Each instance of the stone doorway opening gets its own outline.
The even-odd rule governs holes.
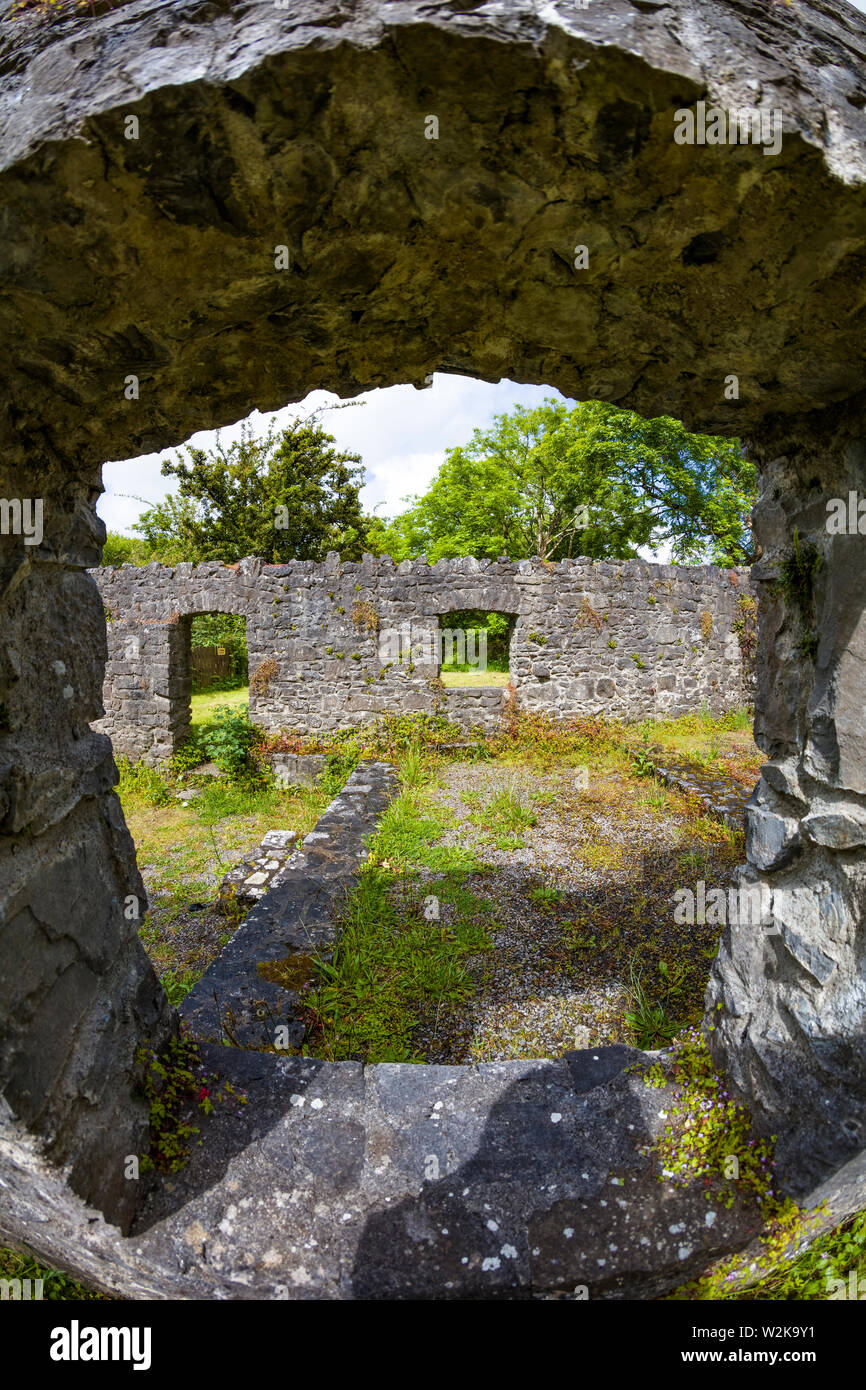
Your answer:
[[[181,747],[193,731],[211,721],[219,709],[244,710],[249,708],[249,680],[246,620],[243,615],[209,611],[196,614],[188,614],[178,620],[178,652],[180,667],[172,686],[177,707],[173,721],[177,746]]]

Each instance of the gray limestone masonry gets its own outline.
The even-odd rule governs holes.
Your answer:
[[[226,612],[245,616],[249,654],[251,719],[270,731],[289,728],[314,735],[371,721],[386,713],[439,712],[466,729],[497,727],[508,697],[505,688],[446,689],[438,682],[442,645],[439,626],[448,627],[448,614],[468,609],[494,610],[514,618],[509,668],[517,708],[560,716],[598,715],[628,720],[679,715],[705,706],[715,712],[752,701],[752,670],[740,643],[744,607],[754,602],[747,571],[577,559],[558,562],[460,559],[395,563],[387,557],[342,563],[334,552],[322,563],[298,561],[276,567],[251,558],[231,567],[220,564],[103,568],[93,571],[107,615],[108,657],[103,695],[106,716],[94,726],[111,737],[116,753],[154,763],[174,753],[189,730],[189,623],[196,613]]]
[[[250,857],[237,865],[225,875],[220,884],[218,892],[219,899],[249,906],[264,896],[277,874],[283,869],[295,850],[296,832],[273,829],[266,833],[257,848]]]
[[[148,1119],[136,1050],[164,1044],[178,1024],[137,936],[146,896],[118,798],[110,738],[98,730],[109,643],[96,581],[105,530],[95,511],[104,460],[132,458],[326,390],[344,397],[441,373],[541,384],[742,440],[758,472],[755,736],[767,760],[747,810],[745,879],[771,896],[771,930],[726,925],[707,991],[705,1027],[716,1062],[763,1134],[777,1134],[781,1187],[841,1213],[866,1206],[866,544],[860,534],[828,535],[827,501],[866,493],[866,66],[866,18],[841,0],[786,5],[730,0],[613,0],[588,5],[420,0],[203,5],[197,0],[136,0],[100,14],[0,16],[0,342],[0,499],[41,499],[43,536],[0,529],[0,960],[0,1087],[0,1235],[127,1297],[515,1296],[560,1286],[563,1275],[612,1294],[655,1290],[660,1260],[668,1286],[738,1239],[733,1208],[709,1227],[703,1194],[657,1182],[642,1151],[658,1124],[658,1095],[623,1070],[590,1087],[592,1057],[450,1069],[315,1062],[215,1047],[251,1104],[210,1118],[187,1176],[151,1197],[125,1176],[127,1156],[142,1152]],[[527,708],[676,710],[686,698],[686,659],[656,640],[668,598],[650,606],[652,568],[623,566],[622,623],[645,648],[594,628],[617,595],[582,566],[553,572],[488,566],[452,585],[435,566],[397,571],[369,561],[318,586],[313,569],[213,571],[214,609],[253,602],[253,659],[277,665],[273,694],[262,671],[253,716],[325,729],[347,716],[329,688],[351,698],[350,720],[377,709],[373,685],[432,709],[436,697],[419,670],[379,673],[368,632],[353,622],[354,595],[428,624],[455,601],[517,613],[514,683]],[[183,732],[185,625],[198,600],[135,624],[149,709],[139,756],[167,755]],[[675,143],[676,112],[702,102],[725,111],[762,105],[780,113],[784,148],[774,156],[754,142],[714,148]],[[151,602],[153,573],[119,570],[99,582]],[[736,656],[719,671],[690,677],[729,702]],[[711,602],[710,662],[721,661],[728,610]],[[621,1216],[615,1177],[647,1199]],[[488,711],[489,696],[461,694],[454,704]],[[703,612],[693,574],[689,630]],[[424,138],[427,113],[437,115],[438,139]]]
[[[665,784],[696,798],[703,806],[709,815],[721,821],[731,829],[740,831],[744,829],[750,792],[724,776],[711,776],[691,764],[686,766],[653,756],[656,777]]]

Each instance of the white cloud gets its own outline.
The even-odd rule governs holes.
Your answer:
[[[468,442],[474,429],[487,427],[495,414],[506,413],[519,403],[530,407],[541,403],[545,397],[564,398],[553,387],[519,385],[506,380],[493,384],[465,377],[437,374],[430,389],[420,391],[406,384],[365,393],[356,399],[365,404],[325,412],[320,423],[337,439],[339,445],[360,454],[368,476],[360,497],[366,510],[378,509],[378,515],[393,515],[405,509],[405,496],[424,491],[444,459],[445,449]],[[110,530],[130,534],[133,524],[144,509],[176,490],[175,480],[161,476],[160,463],[178,452],[173,448],[160,454],[106,463],[102,471],[106,491],[96,508]],[[338,397],[317,390],[299,404],[287,407],[276,415],[277,427],[294,417],[326,404],[338,404]],[[215,432],[207,431],[194,435],[189,442],[201,448],[213,447]],[[256,434],[265,433],[269,418],[254,412],[250,419]],[[225,443],[239,437],[241,422],[220,432]]]

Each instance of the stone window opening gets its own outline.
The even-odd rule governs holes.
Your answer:
[[[495,687],[507,685],[511,678],[511,647],[518,614],[492,610],[472,609],[453,611],[440,615],[438,631],[438,674],[446,686],[464,686]]]

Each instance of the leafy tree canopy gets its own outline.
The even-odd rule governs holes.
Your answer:
[[[742,455],[738,441],[689,433],[682,423],[666,416],[650,420],[603,402],[586,402],[573,407],[549,398],[542,406],[495,417],[493,428],[475,431],[468,445],[451,449],[427,493],[411,499],[411,509],[387,523],[378,522],[368,535],[378,551],[401,559],[425,553],[429,560],[471,554],[481,558],[540,556],[548,561],[581,554],[594,558],[632,558],[641,546],[655,549],[669,543],[674,562],[740,565],[753,561],[749,516],[756,493],[755,469]]]
[[[153,557],[147,544],[144,540],[109,531],[102,551],[101,564],[105,566],[119,566],[125,563],[140,565],[147,564]]]
[[[162,474],[178,478],[179,491],[143,514],[134,528],[143,537],[150,556],[172,563],[179,559],[192,561],[219,560],[231,564],[247,556],[259,556],[273,564],[295,559],[323,560],[330,549],[339,551],[345,559],[359,559],[366,546],[366,522],[358,496],[365,477],[359,454],[335,449],[336,440],[319,425],[315,414],[275,433],[272,421],[266,437],[256,440],[249,425],[244,425],[240,439],[225,448],[218,437],[212,452],[186,446],[186,458],[179,454],[162,464]]]

